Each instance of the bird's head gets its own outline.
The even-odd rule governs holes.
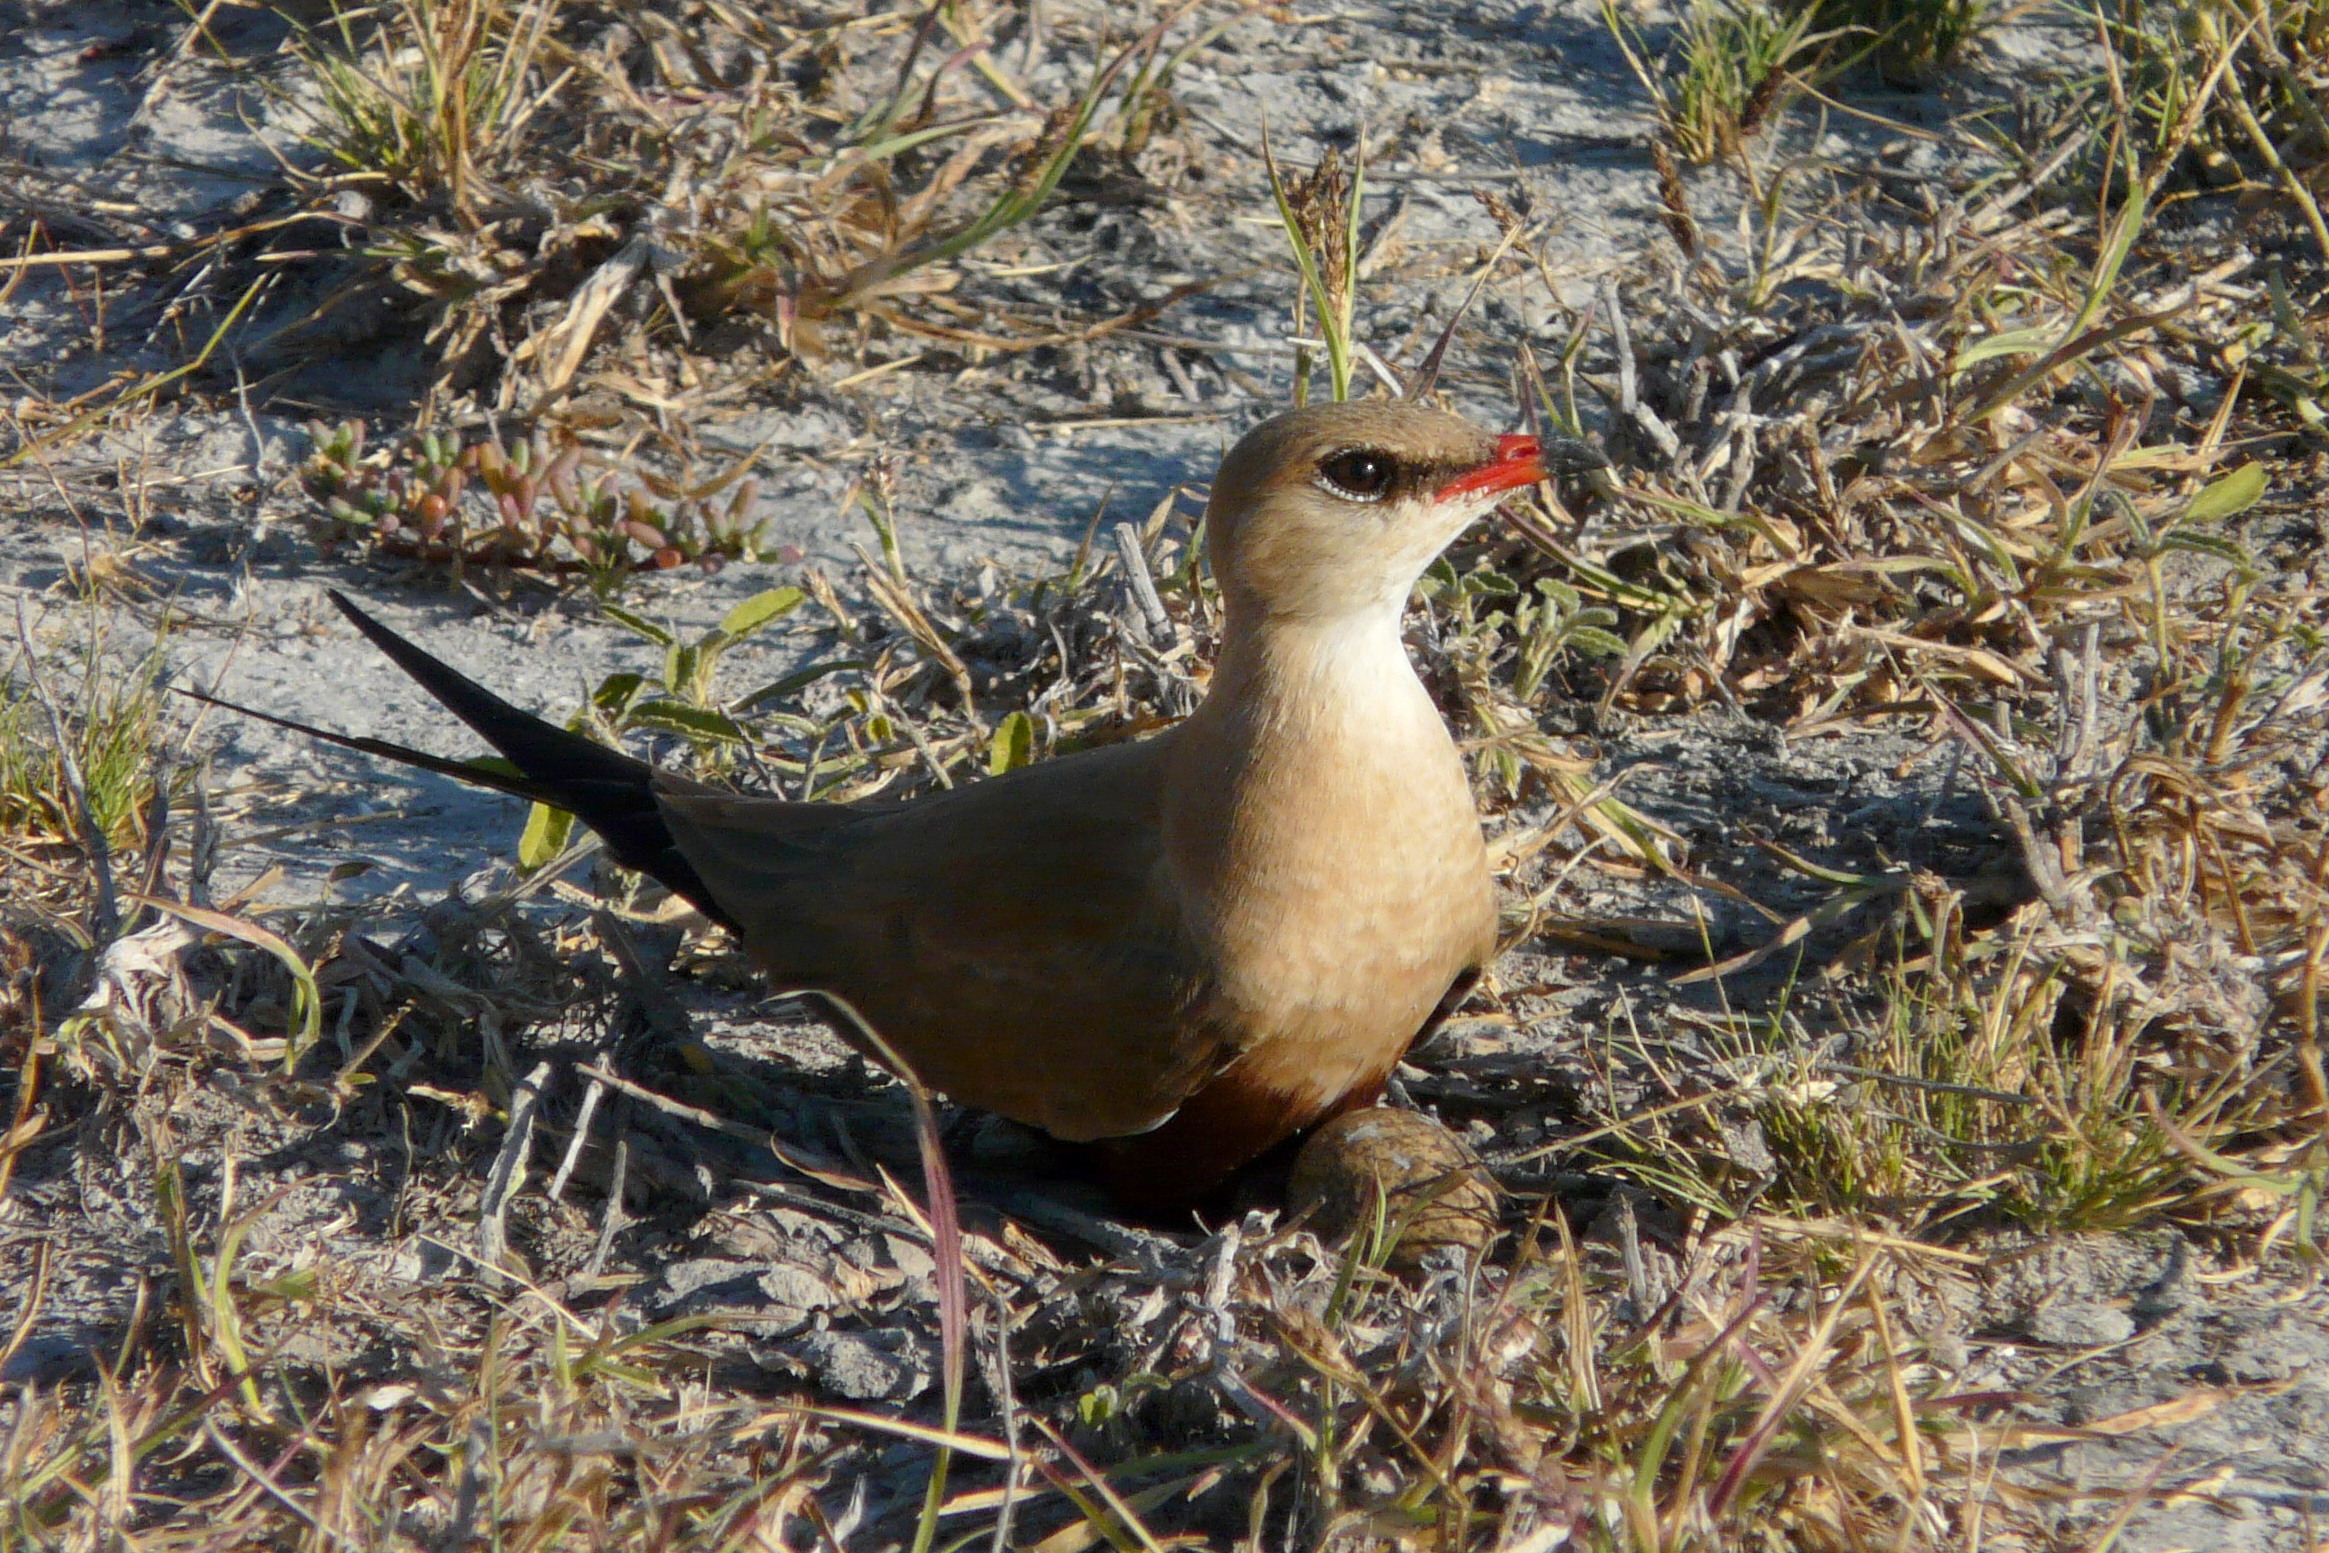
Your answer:
[[[1456,416],[1415,405],[1360,401],[1312,406],[1280,414],[1251,431],[1224,457],[1207,506],[1208,543],[1217,577],[1233,614],[1257,621],[1263,618],[1329,620],[1387,610],[1395,619],[1417,578],[1446,545],[1511,491],[1546,478],[1537,441],[1525,436],[1496,436]]]

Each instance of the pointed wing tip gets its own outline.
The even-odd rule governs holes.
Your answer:
[[[388,630],[383,624],[338,588],[327,586],[323,591],[341,614],[364,634],[377,642],[379,633]]]

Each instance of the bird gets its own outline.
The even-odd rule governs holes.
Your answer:
[[[723,791],[521,711],[332,591],[334,603],[362,634],[515,767],[515,775],[235,707],[302,733],[558,807],[596,831],[617,863],[655,878],[735,933],[772,990],[844,999],[922,1082],[955,1100],[1048,1132],[1131,1209],[1172,1212],[1215,1199],[1239,1171],[1283,1141],[1377,1098],[1412,1041],[1468,991],[1496,950],[1497,906],[1478,810],[1459,748],[1406,652],[1401,623],[1415,583],[1446,546],[1513,493],[1548,478],[1540,444],[1413,402],[1321,403],[1277,414],[1245,434],[1222,459],[1203,516],[1224,626],[1207,693],[1188,716],[1150,738],[1080,750],[914,799],[841,804]]]

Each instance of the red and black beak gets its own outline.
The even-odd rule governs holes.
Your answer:
[[[1525,435],[1508,435],[1499,438],[1494,459],[1448,481],[1434,493],[1435,503],[1502,493],[1538,483],[1547,478],[1538,439]]]

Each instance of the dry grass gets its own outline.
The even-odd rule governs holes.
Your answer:
[[[1004,50],[1016,13],[981,3],[839,15],[811,6],[750,7],[680,0],[612,9],[576,0],[339,0],[298,8],[289,80],[258,59],[222,59],[227,71],[270,82],[308,153],[266,213],[168,244],[77,250],[40,206],[0,230],[15,258],[0,273],[12,289],[34,267],[91,272],[103,318],[111,267],[135,262],[155,272],[133,319],[151,341],[175,340],[192,360],[168,372],[110,382],[68,402],[17,405],[11,467],[200,376],[231,335],[263,392],[290,381],[332,400],[350,350],[421,342],[428,361],[417,424],[480,427],[514,413],[545,435],[628,422],[684,462],[687,418],[706,405],[788,390],[788,376],[838,377],[876,357],[941,351],[972,360],[1099,337],[1161,311],[1173,297],[1108,317],[1027,316],[988,293],[966,260],[1036,214],[1068,178],[1137,185],[1180,155],[1171,85],[1178,66],[1255,7],[1184,5],[1111,11],[1097,28],[1070,17]],[[184,43],[216,52],[216,37],[194,24]]]
[[[2285,201],[2301,212],[2322,256],[2329,257],[2329,224],[2322,215],[2322,201],[2329,191],[2329,16],[2329,8],[2314,0],[2278,0],[2256,7],[2202,4],[2167,11],[2131,6],[2107,15],[2113,54],[2123,65],[2098,87],[2126,103],[2146,151],[2168,150],[2185,158],[2184,177],[2204,188],[2240,188],[2259,203]]]
[[[791,392],[790,376],[834,379],[935,353],[968,361],[1089,341],[1150,318],[1195,286],[1108,318],[1028,318],[984,295],[964,261],[1036,214],[1071,173],[1140,186],[1148,163],[1173,164],[1171,80],[1180,63],[1254,8],[1180,6],[1127,14],[1097,33],[1072,24],[1002,51],[1005,10],[964,4],[834,19],[814,10],[671,7],[644,10],[610,34],[594,9],[557,0],[406,0],[390,9],[342,10],[298,44],[319,93],[308,134],[328,161],[298,185],[307,210],[351,234],[337,257],[280,253],[314,234],[298,221],[223,255],[264,290],[297,276],[332,289],[308,317],[271,338],[278,363],[346,349],[335,319],[381,305],[427,337],[440,366],[421,425],[440,415],[473,430],[417,429],[367,453],[360,422],[320,429],[305,474],[321,539],[433,565],[580,576],[607,594],[634,571],[762,556],[744,466],[705,472],[687,424],[707,404]],[[1067,84],[1046,101],[1000,60]],[[514,410],[533,430],[505,440],[497,416]]]
[[[418,296],[448,384],[537,418],[577,390],[584,360],[617,332],[639,331],[650,351],[726,325],[753,335],[775,369],[852,358],[877,338],[909,337],[983,350],[1021,349],[1057,334],[1056,326],[1025,329],[953,294],[966,278],[955,261],[1034,214],[1076,162],[1130,155],[1149,139],[1176,62],[1211,35],[1187,10],[1127,17],[1124,35],[1051,38],[1075,87],[1047,102],[1002,65],[992,39],[1008,13],[974,4],[833,19],[808,8],[645,8],[611,35],[588,8],[558,0],[405,0],[382,12],[342,12],[301,46],[323,93],[312,136],[339,167],[309,185],[317,212],[362,207],[366,241],[338,300],[384,285]]]
[[[1417,600],[1413,644],[1470,746],[1511,867],[1516,939],[1559,928],[1560,884],[1578,868],[1728,892],[1551,729],[1580,706],[1606,721],[1734,708],[1800,738],[1869,725],[1910,730],[1988,801],[2013,866],[1988,878],[1779,855],[1824,901],[1685,975],[1729,989],[1682,1072],[1659,1040],[1585,1039],[1587,1078],[1541,1147],[1498,1161],[1518,1189],[1495,1253],[1403,1280],[1262,1216],[1178,1241],[1005,1201],[962,1226],[972,1387],[952,1434],[930,1404],[836,1410],[764,1367],[731,1321],[648,1325],[604,1245],[623,1226],[626,1170],[673,1200],[775,1132],[797,1165],[786,1204],[907,1245],[944,1244],[896,1145],[850,1160],[799,1146],[794,1086],[683,1038],[624,884],[575,885],[566,833],[537,813],[508,888],[438,905],[394,943],[378,917],[208,897],[213,808],[169,768],[146,682],[58,674],[0,715],[5,921],[0,1176],[108,1154],[158,1254],[84,1368],[0,1391],[0,1545],[925,1547],[1942,1548],[2045,1533],[1995,1458],[2036,1438],[2005,1397],[1968,1391],[1934,1334],[1995,1233],[2177,1224],[2251,1257],[2322,1250],[2313,1214],[2329,1164],[2317,1012],[2328,936],[2323,594],[2274,524],[2317,493],[2329,308],[2300,189],[2262,176],[2240,227],[2179,224],[2199,149],[2247,114],[2286,141],[2304,110],[2255,32],[2160,98],[2148,44],[2126,46],[2111,90],[2069,96],[2029,179],[1906,198],[1810,167],[1748,165],[1748,241],[1716,251],[1669,179],[1676,243],[1575,319],[1572,349],[1515,373],[1522,413],[1551,432],[1602,425],[1615,470],[1587,468],[1436,568]],[[708,768],[806,797],[903,795],[1160,726],[1202,692],[1218,620],[1188,493],[1096,540],[1063,576],[939,587],[904,567],[895,495],[877,469],[851,494],[874,535],[858,590],[812,573],[690,642],[620,611],[657,660],[601,686],[584,720],[689,737]],[[822,116],[829,139],[703,179],[702,248],[630,326],[775,316],[798,360],[884,330],[957,329],[929,275],[1093,127],[1009,108],[965,127],[915,105],[983,71],[970,10],[930,13],[953,42],[887,40],[913,89]],[[555,257],[508,188],[573,56],[551,7],[417,7],[434,40],[334,112],[369,128],[360,186],[429,220],[439,256],[369,255],[406,283],[489,241]],[[177,1164],[222,1074],[244,1114],[286,1134],[393,1138],[400,1090],[465,1118],[397,1192],[470,1271],[390,1303],[360,1269],[256,1248],[273,1200]],[[699,487],[641,488],[651,516],[553,476],[559,447],[497,456],[415,436],[397,476],[326,440],[330,490],[385,547],[391,511],[421,561],[618,571],[575,543],[620,510],[627,564],[719,553],[710,507],[673,543]],[[485,290],[431,293],[446,352],[510,404],[554,399],[606,357],[548,371],[567,306],[548,258]],[[1342,185],[1282,179],[1333,390],[1357,381]],[[0,1242],[0,1271],[28,1297],[0,1355],[61,1316],[77,1243],[61,1224]],[[814,633],[822,651],[803,674],[737,693],[715,671],[734,640],[776,628]],[[653,168],[682,98],[608,92],[606,161]],[[902,1275],[835,1300],[935,1345],[932,1284]],[[851,192],[757,249],[737,239],[748,190]],[[859,33],[825,26],[760,39],[795,71],[836,69]],[[546,1083],[588,1068],[635,1120],[606,1132]],[[640,44],[708,97],[751,96],[669,35]],[[1544,232],[1503,209],[1506,284],[1547,264]],[[521,511],[464,527],[449,514],[479,484]],[[576,1187],[588,1211],[524,1187],[527,1160]],[[937,1444],[955,1463],[934,1513],[922,1495]],[[521,909],[551,891],[594,908],[576,920]],[[687,962],[708,983],[734,970],[713,941]],[[313,50],[372,48],[354,21]],[[945,162],[892,143],[928,128]]]

